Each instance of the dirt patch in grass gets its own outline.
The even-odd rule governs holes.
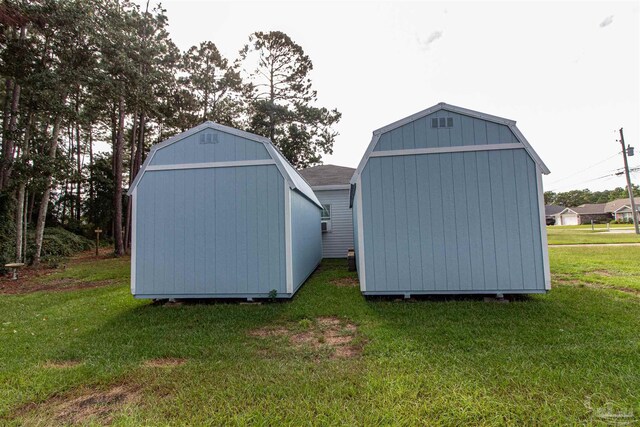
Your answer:
[[[42,282],[21,278],[18,280],[0,280],[0,294],[23,294],[41,291],[55,292],[68,291],[100,287],[114,284],[115,280],[105,280],[90,282],[82,282],[81,280],[70,278],[61,279]]]
[[[140,399],[140,391],[138,387],[125,384],[118,384],[106,390],[100,390],[85,388],[80,389],[71,394],[55,395],[42,403],[30,404],[20,409],[15,415],[28,425],[76,425],[80,424],[107,425],[112,423],[114,415],[123,408],[128,405],[136,404]]]
[[[577,280],[558,280],[562,284],[576,287],[587,288],[602,290],[614,290],[640,297],[640,289],[636,289],[632,288],[615,286],[610,286],[594,283],[590,283]]]
[[[359,286],[359,282],[357,278],[349,277],[342,277],[344,278],[339,278],[331,280],[330,283],[336,286],[341,287],[355,287]]]
[[[183,365],[186,363],[186,359],[180,358],[170,358],[159,358],[146,360],[144,363],[144,367],[161,368],[174,367]]]
[[[271,337],[283,337],[289,342],[291,348],[297,351],[311,350],[318,355],[327,354],[332,359],[354,358],[361,355],[364,343],[357,333],[357,328],[355,324],[340,319],[336,317],[320,317],[313,320],[304,319],[296,324],[274,327],[267,327],[254,330],[248,333],[252,336],[264,339]]]
[[[98,257],[95,256],[95,250],[85,251],[77,254],[72,257],[67,259],[56,268],[48,267],[45,263],[38,267],[27,267],[23,268],[18,271],[18,280],[12,280],[12,273],[0,276],[0,294],[22,294],[40,291],[69,291],[110,285],[115,282],[112,280],[106,280],[87,283],[77,279],[68,278],[53,280],[46,280],[44,277],[63,271],[69,266],[80,264],[94,263],[98,260],[105,260],[114,258],[113,249],[109,247],[100,248]]]
[[[614,275],[609,271],[600,269],[601,270],[594,270],[586,272],[586,274],[593,275],[597,275],[601,276],[610,277]]]
[[[50,360],[45,363],[42,367],[49,369],[64,369],[73,368],[81,365],[83,362],[79,360]]]

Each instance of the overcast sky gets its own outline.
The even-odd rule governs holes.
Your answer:
[[[373,130],[442,101],[514,120],[552,172],[544,181],[546,190],[564,191],[575,188],[605,189],[625,185],[623,176],[596,179],[623,165],[616,129],[624,127],[625,141],[638,147],[638,155],[629,159],[632,166],[640,164],[640,60],[640,31],[638,2],[414,2],[241,2],[165,1],[172,39],[183,50],[204,40],[212,40],[226,57],[234,59],[252,31],[281,30],[290,35],[313,60],[312,82],[319,95],[318,105],[337,108],[343,114],[333,155],[323,157],[325,163],[356,167],[368,144]],[[631,177],[640,185],[640,172]]]

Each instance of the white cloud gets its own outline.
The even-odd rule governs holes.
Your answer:
[[[601,27],[605,27],[613,23],[613,15],[609,15],[598,25]]]
[[[417,38],[418,42],[424,50],[428,50],[430,45],[442,37],[443,33],[444,32],[439,30],[431,33],[426,40],[424,40],[419,37]]]

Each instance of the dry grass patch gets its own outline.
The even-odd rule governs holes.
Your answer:
[[[171,358],[167,357],[165,358],[159,358],[146,360],[144,363],[144,367],[160,368],[173,367],[184,365],[186,363],[186,359],[180,358]]]
[[[18,415],[23,423],[29,425],[76,425],[80,424],[107,425],[112,423],[114,415],[127,406],[137,404],[140,399],[140,390],[135,386],[119,384],[105,390],[99,390],[83,388],[72,394],[56,395],[41,403],[28,405],[19,411]]]
[[[587,282],[578,280],[558,280],[558,282],[564,285],[581,288],[586,288],[602,290],[610,290],[619,291],[628,294],[640,297],[640,290],[632,288],[617,286],[610,286],[602,284],[594,283]]]
[[[251,331],[249,335],[263,339],[271,337],[278,337],[286,339],[289,343],[291,348],[298,351],[311,350],[318,355],[327,354],[331,359],[348,358],[353,358],[361,355],[364,342],[357,334],[357,328],[355,324],[340,319],[336,317],[320,317],[313,320],[304,319],[296,324],[291,324],[287,326],[267,327]],[[261,354],[266,353],[261,350]]]
[[[47,369],[64,369],[73,368],[81,365],[83,362],[79,360],[50,360],[43,364],[43,367]]]
[[[339,278],[331,280],[330,283],[336,286],[341,287],[357,287],[359,286],[359,282],[357,278],[351,277],[341,277],[343,278]]]
[[[41,291],[56,292],[63,292],[113,285],[117,281],[111,280],[102,280],[89,282],[85,282],[81,280],[72,278],[66,278],[53,280],[42,282],[25,280],[21,278],[15,281],[9,280],[0,281],[0,294],[23,294]]]

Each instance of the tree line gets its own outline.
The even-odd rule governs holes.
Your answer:
[[[283,32],[254,32],[235,58],[225,58],[212,41],[206,41],[181,52],[169,37],[167,12],[160,6],[142,7],[126,0],[5,0],[0,6],[0,96],[3,101],[0,164],[0,257],[0,261],[24,259],[27,235],[35,240],[33,264],[40,263],[45,226],[56,225],[87,234],[99,226],[114,241],[114,253],[119,256],[127,251],[131,238],[131,210],[124,192],[139,170],[151,145],[208,120],[239,128],[268,137],[295,167],[304,167],[319,163],[322,155],[330,153],[337,134],[333,127],[342,117],[337,110],[317,106],[317,95],[309,78],[314,65],[304,49]],[[110,147],[107,152],[95,152],[99,146]]]
[[[557,192],[548,191],[544,193],[545,205],[555,205],[569,207],[575,207],[584,204],[591,204],[604,203],[619,199],[629,199],[627,188],[618,187],[612,190],[592,191],[588,189],[576,190],[572,190],[564,192]],[[640,186],[632,185],[633,189],[634,197],[640,197]]]

